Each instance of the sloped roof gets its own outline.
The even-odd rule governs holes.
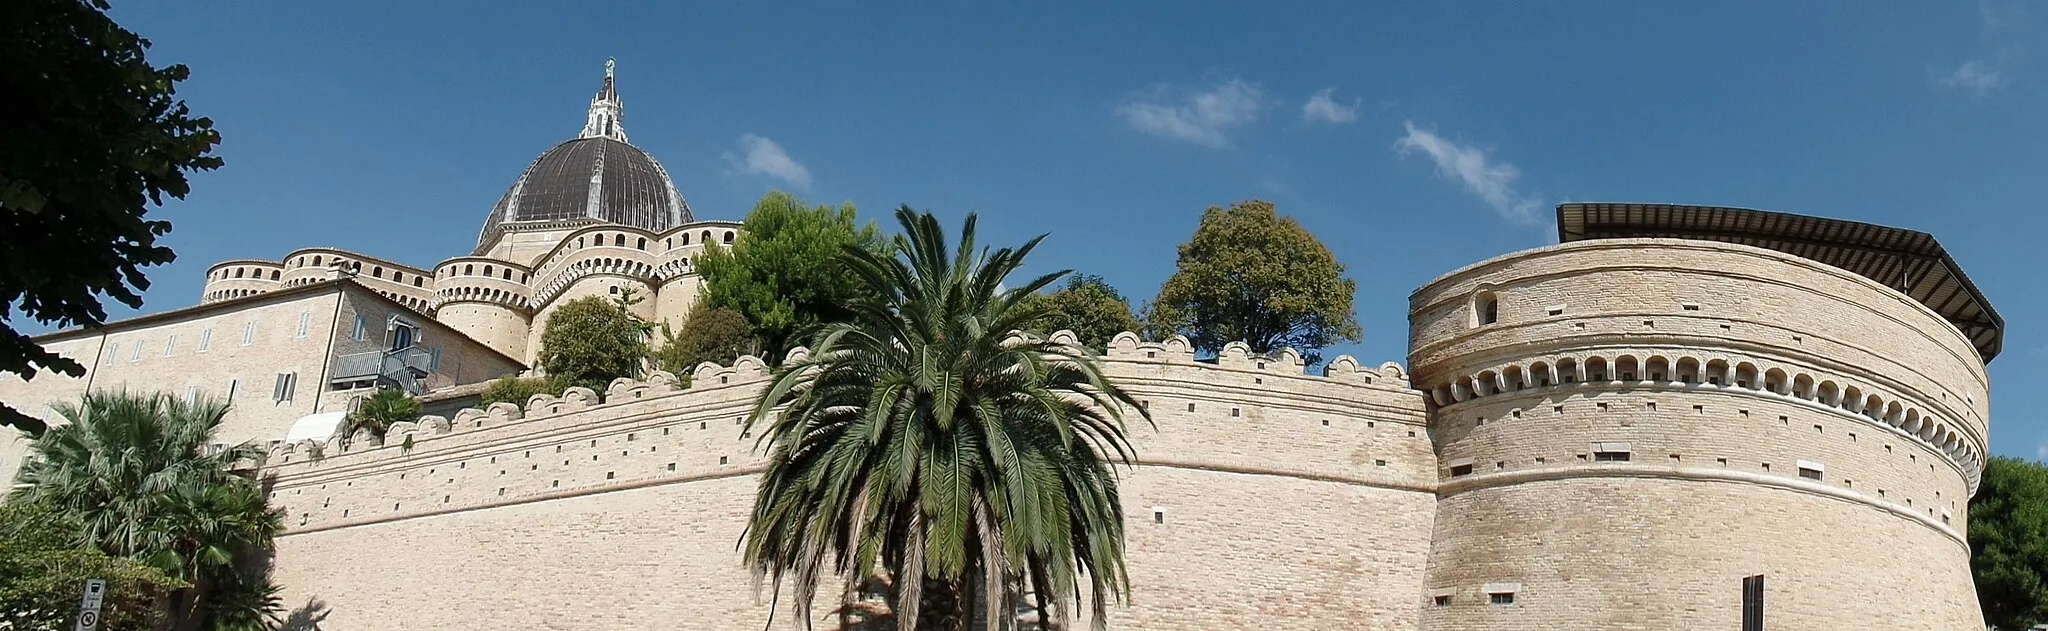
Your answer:
[[[2001,351],[2004,320],[1933,235],[1917,231],[1842,220],[1738,208],[1665,204],[1607,203],[1570,203],[1557,206],[1557,222],[1560,242],[1613,238],[1677,238],[1735,243],[1779,251],[1833,266],[1865,277],[1906,294],[1953,323],[1975,346],[1984,362],[1989,362]]]

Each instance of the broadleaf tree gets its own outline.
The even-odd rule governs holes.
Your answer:
[[[1030,329],[1035,333],[1048,334],[1064,329],[1073,331],[1083,346],[1099,351],[1105,350],[1113,336],[1126,331],[1141,332],[1142,327],[1128,300],[1098,275],[1077,275],[1068,276],[1065,283],[1055,291],[1030,295],[1033,305],[1046,311],[1047,315]]]
[[[1155,325],[1185,334],[1200,352],[1215,353],[1231,341],[1244,341],[1253,353],[1266,354],[1289,346],[1302,353],[1310,365],[1321,361],[1320,349],[1333,344],[1361,341],[1361,329],[1352,310],[1357,281],[1345,277],[1346,268],[1323,243],[1291,217],[1279,215],[1272,203],[1253,200],[1233,204],[1229,209],[1210,207],[1204,214],[1192,239],[1178,248],[1178,271],[1166,282],[1151,307]]]
[[[2030,629],[2048,622],[2048,463],[2032,462],[2009,456],[1995,456],[1988,460],[1977,495],[1970,501],[1968,537],[1972,552],[1971,559],[1979,600],[1987,624],[2002,630]]]
[[[846,270],[839,255],[847,247],[880,250],[883,242],[875,223],[859,224],[853,204],[811,206],[790,194],[777,191],[766,195],[745,218],[745,230],[730,248],[710,244],[697,267],[705,283],[704,302],[713,307],[731,309],[743,317],[759,342],[763,360],[778,365],[792,345],[791,338],[805,329],[823,322],[843,321],[850,315],[849,306],[867,290]]]
[[[184,65],[154,66],[145,57],[151,43],[109,19],[105,0],[10,0],[0,4],[0,87],[0,203],[0,334],[0,371],[31,379],[40,370],[82,376],[84,366],[45,349],[12,326],[15,309],[30,320],[61,327],[99,325],[107,318],[103,297],[134,308],[142,306],[141,292],[150,286],[142,268],[170,263],[175,253],[156,241],[171,230],[171,223],[147,217],[166,197],[181,199],[189,193],[188,173],[218,168],[223,162],[210,152],[220,139],[208,118],[194,116],[174,90],[190,73]],[[0,423],[39,433],[44,423],[0,403]]]
[[[664,326],[664,344],[651,355],[657,367],[687,380],[698,365],[707,362],[728,366],[739,356],[758,352],[757,344],[745,319],[736,310],[714,307],[700,302],[691,309],[679,331],[672,332]]]
[[[546,375],[560,387],[581,386],[602,393],[616,377],[640,377],[643,360],[647,356],[646,323],[635,316],[620,302],[597,296],[588,296],[568,301],[555,308],[546,320],[537,359]]]

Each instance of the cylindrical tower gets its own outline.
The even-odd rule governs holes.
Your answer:
[[[442,262],[435,271],[433,304],[435,319],[507,356],[527,360],[531,307],[528,288],[522,281],[529,277],[527,270],[499,260],[482,257],[459,257]]]
[[[1998,349],[1997,315],[1931,237],[1916,232],[1791,215],[1706,207],[1588,204],[1559,208],[1565,244],[1506,255],[1443,276],[1411,296],[1411,350],[1414,384],[1431,399],[1430,429],[1440,462],[1439,506],[1424,598],[1423,629],[1740,629],[1743,578],[1765,576],[1768,629],[1877,628],[1983,628],[1970,573],[1965,518],[1986,449],[1988,384],[1984,364]]]
[[[281,276],[284,270],[278,262],[238,259],[221,262],[209,268],[203,290],[201,303],[208,303],[265,293],[283,287]]]

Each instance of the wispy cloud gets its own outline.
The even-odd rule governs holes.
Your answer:
[[[1934,81],[1938,86],[1967,92],[1980,100],[2008,83],[2006,68],[2021,57],[2024,48],[2008,34],[2016,26],[2022,7],[2017,4],[2003,3],[1999,0],[1979,0],[1978,9],[1980,55],[1963,61],[1950,69],[1937,72]]]
[[[1518,192],[1514,184],[1522,173],[1514,164],[1492,160],[1487,149],[1454,141],[1439,135],[1433,130],[1419,127],[1412,122],[1404,122],[1405,136],[1396,141],[1395,148],[1402,155],[1421,153],[1430,157],[1436,164],[1439,175],[1459,184],[1493,208],[1504,218],[1519,223],[1533,223],[1537,218],[1541,200]]]
[[[1257,120],[1267,106],[1267,98],[1258,86],[1238,78],[1226,78],[1208,87],[1191,90],[1162,85],[1133,95],[1116,108],[1117,115],[1138,131],[1159,137],[1213,147],[1229,147],[1232,132]]]
[[[751,134],[743,134],[737,142],[738,153],[727,151],[723,158],[741,174],[764,175],[780,179],[800,189],[808,190],[814,181],[807,168],[788,154],[781,145],[767,138]]]
[[[1333,95],[1335,88],[1331,87],[1317,92],[1303,105],[1302,114],[1305,121],[1312,123],[1324,123],[1337,125],[1354,123],[1358,118],[1359,101],[1355,100],[1352,104],[1347,106],[1334,100]]]

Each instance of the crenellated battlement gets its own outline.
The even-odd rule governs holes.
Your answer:
[[[287,529],[308,532],[644,487],[754,474],[762,465],[744,420],[772,372],[760,358],[744,355],[729,366],[701,363],[685,381],[660,370],[642,379],[615,379],[602,394],[583,387],[533,396],[522,405],[503,402],[392,426],[381,441],[363,431],[351,437],[270,445],[261,466],[276,475],[273,500],[288,512]],[[1433,488],[1436,469],[1424,427],[1423,394],[1408,388],[1404,371],[1392,361],[1370,369],[1348,356],[1338,357],[1316,374],[1306,371],[1300,354],[1288,349],[1261,358],[1242,344],[1229,345],[1211,361],[1198,361],[1185,337],[1147,343],[1131,332],[1115,336],[1103,356],[1106,371],[1143,402],[1157,431],[1142,428],[1141,416],[1129,416],[1140,466],[1284,476],[1421,492]],[[1075,342],[1071,331],[1053,333],[1054,341]],[[796,360],[809,352],[798,347],[788,357]]]

